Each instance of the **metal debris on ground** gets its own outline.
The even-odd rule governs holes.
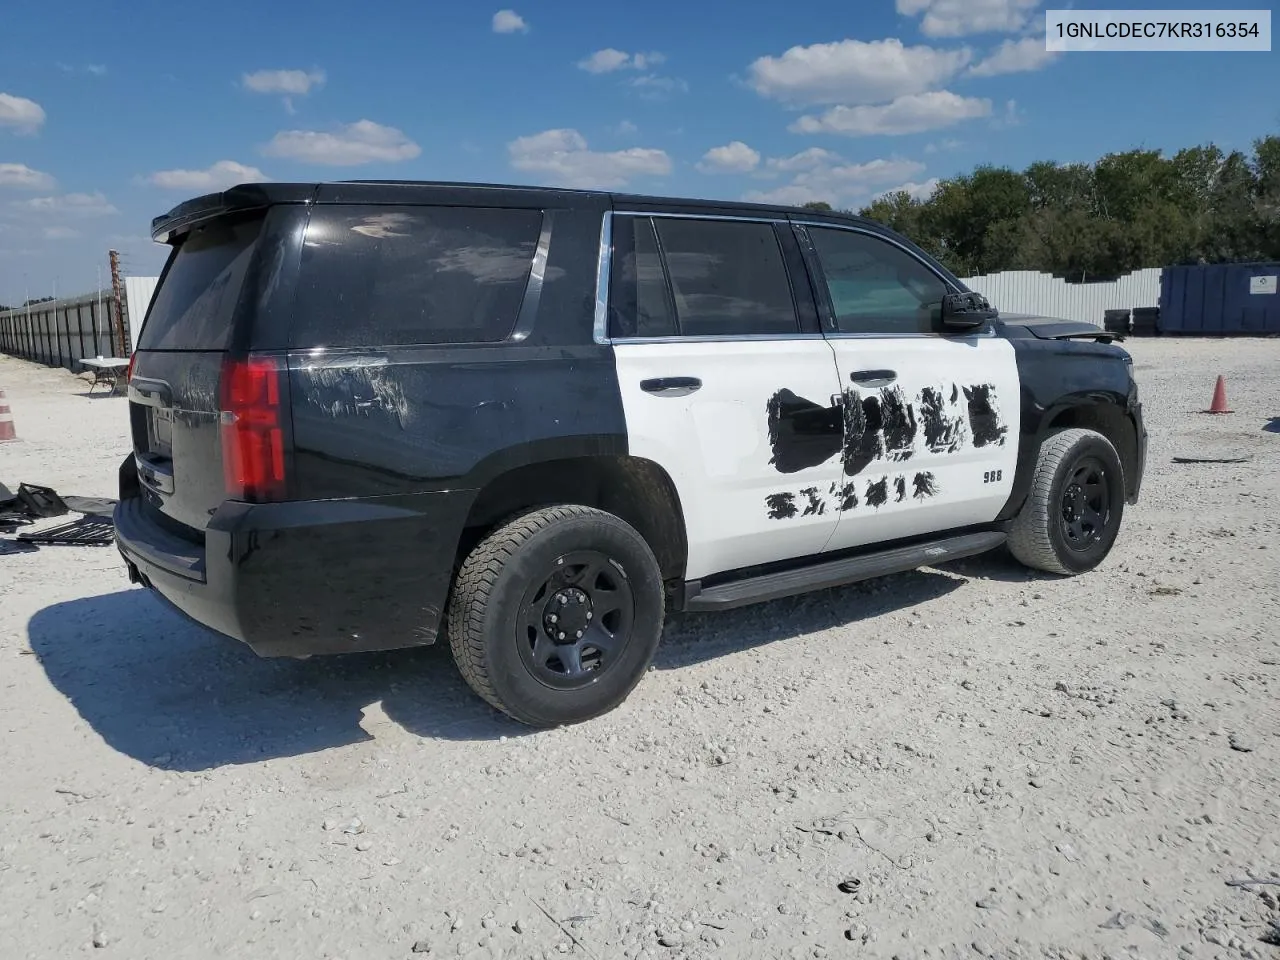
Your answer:
[[[1220,457],[1196,457],[1176,456],[1172,458],[1172,463],[1185,464],[1234,464],[1243,463],[1248,461],[1252,458],[1248,456]]]
[[[50,518],[64,515],[69,512],[66,504],[52,488],[20,482],[16,498],[28,515],[35,518]]]
[[[113,527],[112,514],[117,501],[108,498],[68,496],[64,500],[52,488],[21,482],[16,493],[0,483],[0,533],[13,533],[21,526],[28,526],[38,520],[59,517],[71,513],[84,514],[80,519],[41,530],[19,534],[16,540],[0,540],[0,555],[34,552],[36,544],[59,545],[110,545],[113,541]]]
[[[87,515],[76,520],[37,531],[19,534],[17,540],[28,544],[57,545],[110,546],[114,539],[114,526],[110,518]]]

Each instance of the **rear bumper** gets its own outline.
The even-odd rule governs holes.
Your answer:
[[[226,501],[214,514],[201,546],[174,535],[152,520],[139,496],[122,497],[115,510],[116,542],[133,581],[147,586],[195,622],[246,644],[263,657],[365,652],[434,643],[452,576],[457,543],[474,493],[468,490],[359,501],[312,501],[258,505]]]

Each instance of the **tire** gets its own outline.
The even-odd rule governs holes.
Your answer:
[[[518,721],[538,728],[582,722],[611,711],[628,696],[646,672],[660,640],[665,610],[665,595],[659,566],[649,546],[634,528],[611,514],[583,506],[569,505],[539,509],[508,521],[482,541],[466,558],[455,580],[446,620],[452,655],[467,684],[488,703]]]
[[[1071,577],[1092,570],[1106,558],[1115,542],[1121,524],[1125,502],[1123,468],[1113,444],[1101,434],[1087,429],[1069,429],[1049,435],[1041,445],[1029,495],[1008,530],[1008,546],[1014,557],[1029,568]],[[1095,485],[1080,485],[1080,480],[1095,480]]]

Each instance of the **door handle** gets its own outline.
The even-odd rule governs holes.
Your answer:
[[[856,371],[850,374],[850,380],[856,384],[868,387],[877,387],[884,386],[896,380],[897,376],[896,371],[884,369],[878,370],[868,370]]]
[[[640,387],[642,391],[660,396],[673,397],[687,396],[701,388],[703,382],[697,377],[664,377],[641,380]]]

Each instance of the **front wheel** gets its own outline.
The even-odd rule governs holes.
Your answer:
[[[1007,542],[1013,556],[1028,567],[1062,575],[1075,575],[1094,569],[1107,557],[1118,535],[1124,508],[1124,481],[1122,464],[1111,441],[1097,432],[1083,429],[1068,429],[1052,434],[1042,442],[1030,491],[1025,503],[1010,525]]]
[[[468,685],[490,704],[517,720],[540,728],[580,722],[606,713],[621,703],[641,679],[653,657],[661,635],[665,603],[660,570],[652,551],[637,531],[619,518],[592,508],[570,505],[540,509],[511,520],[488,536],[466,557],[455,582],[448,613],[448,631],[453,657]]]

